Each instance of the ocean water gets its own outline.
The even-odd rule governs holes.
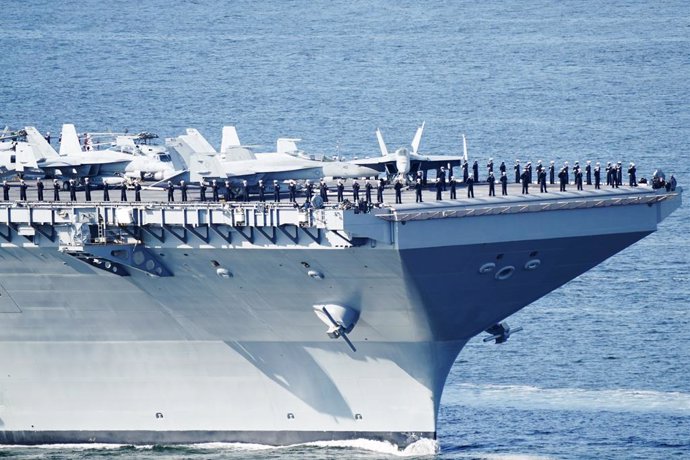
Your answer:
[[[57,133],[63,122],[74,122],[80,131],[155,131],[162,137],[177,135],[186,127],[196,127],[217,146],[223,124],[236,123],[242,142],[270,148],[279,136],[300,137],[305,151],[358,157],[379,153],[373,130],[380,126],[390,148],[409,144],[417,124],[427,122],[421,150],[430,153],[459,153],[462,133],[467,134],[470,157],[484,165],[490,156],[511,166],[515,160],[636,162],[640,176],[649,176],[657,166],[676,175],[681,186],[690,181],[690,3],[683,1],[516,1],[494,2],[331,1],[232,2],[204,0],[180,2],[4,1],[0,24],[0,125],[19,127],[30,124]],[[438,458],[622,458],[690,458],[690,251],[687,204],[661,224],[659,231],[514,315],[508,322],[525,329],[500,347],[475,339],[462,351],[448,379],[439,416],[439,442],[399,452],[393,446],[365,441],[271,448],[245,445],[157,446],[84,446],[0,447],[0,457],[64,459],[78,458],[207,459],[234,458],[379,458],[432,455]]]

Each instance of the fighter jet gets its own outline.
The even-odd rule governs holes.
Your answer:
[[[255,153],[248,146],[240,144],[235,126],[224,126],[220,152],[216,150],[196,129],[188,128],[186,134],[168,140],[167,145],[181,155],[188,164],[188,180],[192,183],[197,183],[203,180],[217,179],[244,180],[254,184],[261,180],[265,182],[291,180],[318,180],[324,177],[357,177],[374,176],[379,173],[372,168],[363,167],[347,162],[326,162],[307,159],[300,156],[296,144],[300,139],[288,138],[281,138],[277,140],[275,152]]]
[[[452,167],[461,165],[464,156],[436,155],[427,155],[419,154],[418,152],[425,123],[422,123],[416,132],[411,143],[411,151],[406,147],[401,147],[390,153],[385,143],[380,129],[376,129],[376,135],[381,153],[381,157],[375,157],[352,160],[358,165],[373,168],[380,172],[385,172],[390,176],[395,176],[407,179],[410,175],[414,175],[419,171],[424,171],[432,169],[436,170],[442,167]]]
[[[28,142],[25,141],[26,132],[23,130],[13,132],[6,128],[0,135],[0,179],[10,178],[13,174],[21,176],[28,172],[39,172],[36,161],[34,157],[32,149]]]
[[[60,153],[56,152],[35,127],[26,127],[27,140],[31,144],[36,161],[38,167],[44,171],[47,177],[80,178],[86,177],[119,178],[125,177],[136,178],[141,178],[148,174],[159,180],[173,174],[172,163],[153,158],[106,150],[83,151],[75,128],[73,124],[64,124],[62,130]]]

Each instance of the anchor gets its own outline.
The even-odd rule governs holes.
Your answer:
[[[314,311],[318,318],[328,326],[327,335],[333,339],[342,338],[352,350],[354,352],[358,351],[347,336],[353,329],[359,317],[359,312],[350,308],[332,304],[325,305],[314,305]]]
[[[483,339],[483,342],[488,342],[495,339],[495,343],[498,344],[506,342],[511,335],[516,332],[522,331],[524,329],[521,327],[511,328],[507,322],[503,322],[493,325],[484,331],[492,335]]]

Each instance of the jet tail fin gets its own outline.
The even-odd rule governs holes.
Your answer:
[[[382,156],[386,156],[389,154],[380,129],[377,128],[376,133],[377,138],[379,146]]]
[[[176,152],[184,161],[188,166],[190,163],[191,157],[196,154],[215,154],[216,152],[212,145],[204,138],[198,130],[192,128],[188,128],[185,134],[174,138],[166,139],[166,146]]]
[[[76,129],[74,124],[63,124],[62,128],[59,155],[61,156],[80,155],[82,151]]]
[[[31,145],[36,160],[39,161],[51,158],[59,158],[59,154],[55,150],[46,140],[35,127],[31,126],[25,128],[27,140]]]
[[[277,153],[288,154],[293,154],[299,151],[297,146],[297,142],[301,141],[301,139],[295,138],[279,138],[276,143]]]
[[[224,153],[230,148],[237,147],[241,146],[237,132],[235,126],[224,126],[222,130],[222,137],[220,153]]]
[[[424,121],[420,127],[418,127],[418,128],[413,139],[411,143],[412,151],[415,154],[417,154],[421,140],[422,134],[425,126],[425,122]]]
[[[210,143],[206,139],[198,130],[191,128],[186,129],[187,135],[180,136],[190,147],[196,153],[216,153],[216,151]]]
[[[226,161],[252,160],[256,158],[252,151],[241,145],[235,126],[224,126],[222,132],[221,151],[220,149],[221,158]]]

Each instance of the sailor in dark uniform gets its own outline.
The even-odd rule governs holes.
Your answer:
[[[519,160],[516,159],[514,167],[515,177],[515,183],[520,183],[521,177],[521,169]]]
[[[450,199],[456,199],[457,197],[456,189],[457,187],[457,182],[455,178],[456,177],[451,177],[450,182]]]
[[[611,175],[612,169],[611,162],[608,162],[606,168],[605,167],[606,177],[606,184],[607,186],[611,185]]]
[[[259,202],[265,202],[265,185],[263,182],[263,180],[259,180],[258,185],[259,198]]]
[[[141,200],[141,193],[142,187],[139,181],[140,180],[135,180],[134,186],[135,196],[135,200],[136,202],[140,202]],[[203,185],[203,180],[202,183]]]
[[[560,187],[560,191],[566,191],[566,184],[568,183],[567,179],[567,175],[565,167],[563,168],[562,168],[558,175],[559,179]]]
[[[120,201],[125,202],[127,201],[127,187],[126,183],[123,182],[121,185],[121,194]]]
[[[419,179],[416,180],[415,186],[416,202],[423,202],[422,195],[422,181]]]
[[[383,178],[379,179],[379,183],[377,189],[377,203],[383,203],[383,194],[385,186],[385,182]]]
[[[36,183],[37,193],[38,197],[38,201],[43,201],[44,199],[44,195],[43,193],[44,189],[44,185],[43,181],[39,178]]]
[[[179,185],[181,193],[181,201],[183,202],[187,202],[188,200],[187,191],[188,187],[184,180],[181,180]]]
[[[306,197],[307,201],[311,201],[313,194],[313,184],[308,180],[306,180],[306,185],[305,189]]]
[[[173,183],[169,180],[167,183],[167,188],[166,186],[167,192],[167,201],[170,202],[174,202],[174,187]]]
[[[437,176],[435,185],[436,191],[436,200],[438,201],[442,200],[442,185],[440,177],[438,177]]]
[[[76,202],[77,201],[76,190],[76,180],[72,179],[69,180],[69,185],[70,201]]]
[[[326,183],[323,179],[321,179],[319,187],[320,196],[322,200],[324,203],[328,202],[328,187]]]
[[[352,187],[353,193],[353,200],[356,204],[359,200],[359,194],[360,186],[357,180],[354,180],[353,183]],[[421,178],[417,180],[421,181]]]
[[[443,191],[446,191],[446,174],[444,166],[439,169],[438,179],[439,177],[442,188]]]
[[[616,168],[616,188],[623,185],[622,184],[622,174],[623,176],[622,168],[622,164],[620,160],[617,164]]]
[[[537,183],[539,180],[539,176],[542,171],[544,168],[542,164],[542,160],[538,160],[537,167],[536,165]]]
[[[618,177],[620,174],[620,165],[616,164],[611,167],[611,187],[619,188],[618,187],[619,183],[618,182]]]
[[[594,181],[595,189],[600,189],[601,175],[600,164],[598,161],[594,169]]]
[[[538,182],[540,186],[540,192],[543,193],[547,193],[547,185],[546,170],[542,169],[539,174],[538,177]]]
[[[206,194],[207,186],[206,182],[202,179],[200,182],[200,200],[201,202],[205,202],[206,200]]]
[[[337,202],[339,203],[343,201],[344,199],[344,184],[343,182],[340,178],[337,183],[337,188],[336,186],[337,192]]]
[[[479,175],[478,171],[479,167],[478,166],[478,162],[475,160],[473,163],[473,176],[474,182],[478,182],[479,180]]]
[[[583,175],[582,170],[578,168],[576,173],[575,174],[575,178],[576,186],[577,190],[583,190]]]
[[[365,183],[365,200],[367,204],[373,203],[372,202],[372,198],[371,191],[373,187],[372,186],[369,180],[367,179]]]
[[[249,202],[249,196],[250,192],[248,182],[247,180],[243,180],[242,183],[242,189],[243,191],[242,198],[244,202]]]
[[[25,182],[23,178],[20,181],[20,200],[22,201],[26,201],[27,199],[27,190],[28,186]]]
[[[53,201],[60,201],[59,193],[60,189],[60,185],[58,180],[54,178],[53,182],[54,196]]]
[[[211,184],[212,194],[212,199],[215,203],[219,201],[219,187],[217,183],[217,180],[213,179]]]
[[[229,180],[225,180],[224,183],[224,198],[226,202],[228,202],[232,199],[233,195],[232,188],[231,184]]]
[[[567,161],[565,161],[564,164],[563,170],[565,173],[565,183],[568,184],[570,183],[569,178],[569,165]]]
[[[296,200],[296,184],[294,180],[290,180],[289,185],[288,183],[289,198],[289,202],[294,203]]]
[[[527,171],[528,175],[528,181],[530,184],[533,182],[532,178],[533,180],[532,171],[533,173],[532,165],[530,161],[528,161],[524,169]]]
[[[282,200],[281,199],[280,193],[281,187],[279,183],[278,180],[274,180],[273,182],[273,186],[274,202],[278,203]]]
[[[469,177],[467,183],[467,194],[468,198],[474,198],[474,194],[473,187],[474,181],[473,177]]]
[[[462,168],[463,174],[463,182],[467,182],[469,175],[469,171],[468,173],[469,166],[467,160],[463,160]]]
[[[493,158],[490,158],[489,161],[486,166],[487,168],[487,180],[490,173],[493,173],[494,167]]]
[[[588,185],[592,185],[592,172],[591,161],[587,161],[586,163],[585,172],[586,184]]]
[[[527,167],[526,167],[520,177],[522,184],[522,194],[529,194],[529,188],[530,178],[529,173]]]
[[[9,194],[10,186],[7,181],[8,180],[4,180],[3,183],[3,200],[5,201],[9,201]]]
[[[104,178],[103,183],[103,200],[104,202],[108,202],[110,201],[109,194],[109,185],[108,183]]]
[[[631,162],[628,170],[629,178],[629,185],[633,187],[637,187],[636,174],[636,169],[635,164]]]
[[[575,176],[579,170],[580,171],[581,167],[580,169],[579,161],[575,161],[574,167],[573,168],[573,172]]]
[[[552,159],[552,161],[550,161],[549,172],[549,182],[551,185],[555,184],[555,163]]]
[[[91,200],[91,185],[90,181],[88,177],[87,176],[84,180],[85,201],[90,202]]]
[[[394,185],[395,193],[395,203],[398,204],[402,204],[401,191],[403,187],[402,181],[399,178]]]
[[[502,171],[500,179],[502,191],[502,195],[505,196],[507,195],[507,183],[508,181],[507,176],[505,171]]]
[[[495,178],[492,170],[490,173],[489,171],[489,175],[487,180],[489,184],[489,196],[495,196]]]
[[[49,131],[48,131],[44,137],[48,144],[52,143],[51,142],[51,135]]]
[[[504,161],[502,161],[499,167],[499,169],[501,173],[505,173],[507,169]]]

